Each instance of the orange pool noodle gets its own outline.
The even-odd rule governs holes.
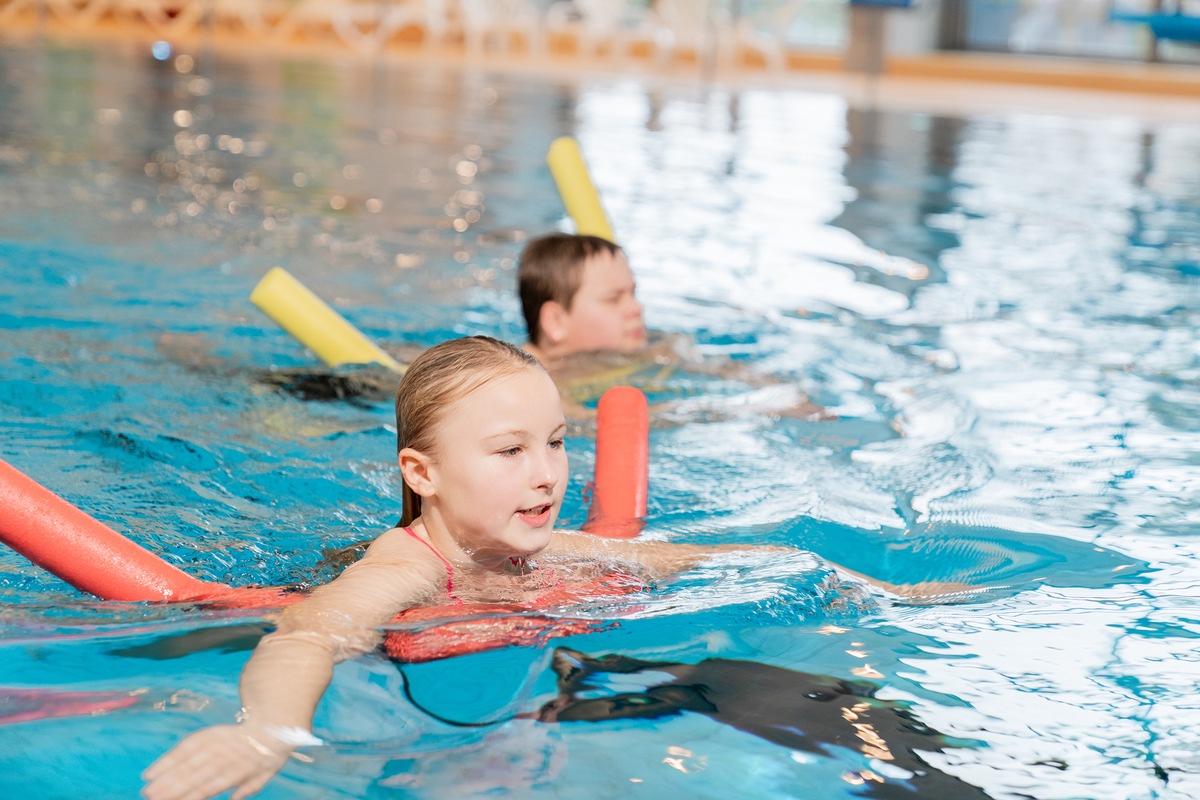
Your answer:
[[[0,459],[0,541],[78,589],[104,599],[121,601],[214,602],[230,608],[279,608],[299,601],[305,595],[278,587],[234,587],[193,578],[51,492]],[[391,630],[385,638],[384,651],[394,659],[406,662],[422,662],[515,646],[543,646],[549,639],[603,630],[614,623],[530,612],[605,595],[627,594],[640,588],[640,582],[621,575],[598,578],[587,586],[551,592],[534,605],[488,603],[406,609],[393,620],[394,624],[419,626],[412,630]]]
[[[0,540],[36,564],[55,574],[74,587],[105,599],[129,601],[178,601],[229,588],[196,579],[133,542],[46,489],[4,461],[0,459]]]
[[[61,498],[0,459],[0,541],[78,589],[103,599],[120,601],[213,602],[236,608],[281,607],[299,601],[304,595],[278,587],[233,587],[194,578]],[[621,576],[604,578],[576,590],[579,596],[550,596],[533,605],[470,605],[410,609],[397,616],[395,624],[429,624],[431,628],[390,631],[384,650],[395,660],[419,662],[514,646],[542,646],[548,639],[602,630],[612,623],[533,613],[542,608],[607,595],[621,595],[640,588]],[[613,387],[602,396],[598,407],[597,452],[589,519],[582,528],[591,534],[615,538],[631,538],[640,534],[646,510],[648,475],[648,408],[645,396],[633,387]]]
[[[588,519],[583,526],[585,532],[612,538],[633,538],[640,534],[647,508],[648,480],[648,405],[645,395],[638,389],[627,386],[616,386],[605,392],[598,405],[596,456],[593,485],[593,496]]]

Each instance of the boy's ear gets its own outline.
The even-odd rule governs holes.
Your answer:
[[[539,310],[539,326],[542,333],[550,344],[561,344],[566,337],[567,333],[569,314],[562,304],[555,301],[546,301]]]
[[[418,496],[428,497],[434,494],[435,488],[431,473],[431,461],[427,455],[411,448],[403,448],[398,455],[398,463],[405,482]]]

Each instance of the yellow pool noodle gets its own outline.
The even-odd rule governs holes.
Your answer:
[[[301,343],[310,349],[328,365],[377,363],[402,374],[406,368],[379,347],[283,268],[275,267],[266,273],[251,293],[250,300]]]
[[[546,159],[567,212],[575,222],[577,233],[599,236],[613,242],[617,241],[596,189],[591,179],[578,142],[573,137],[564,136],[556,139],[551,143]]]

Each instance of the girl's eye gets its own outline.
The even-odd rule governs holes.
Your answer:
[[[565,440],[561,438],[550,440],[549,445],[552,449],[562,449],[565,445]]]
[[[521,453],[521,446],[513,446],[500,451],[501,454],[507,456],[515,456]]]

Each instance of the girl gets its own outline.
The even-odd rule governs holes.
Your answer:
[[[471,337],[438,344],[418,357],[407,371],[396,393],[398,460],[404,482],[401,525],[376,538],[361,560],[280,616],[276,630],[261,641],[243,671],[239,685],[243,706],[237,724],[212,726],[192,734],[144,771],[147,800],[195,800],[233,789],[232,800],[255,794],[282,768],[296,747],[317,742],[310,731],[314,712],[338,662],[373,650],[382,640],[381,627],[401,611],[419,605],[529,599],[540,589],[583,583],[618,567],[646,581],[690,568],[713,552],[746,549],[736,545],[713,547],[608,539],[553,530],[569,476],[563,437],[567,427],[556,387],[536,358],[522,350],[488,337]]]

